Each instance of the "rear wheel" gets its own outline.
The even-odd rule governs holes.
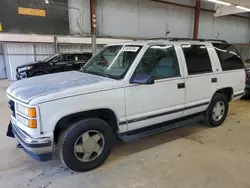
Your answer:
[[[63,133],[60,138],[58,143],[59,147],[60,158],[65,166],[74,171],[81,172],[88,171],[93,169],[99,166],[106,160],[110,153],[113,145],[115,141],[115,137],[111,128],[106,122],[100,119],[87,119],[81,121],[74,124]]]
[[[244,99],[249,99],[250,97],[250,91],[247,91],[243,97],[241,98]]]
[[[225,120],[227,116],[228,112],[228,101],[227,97],[223,94],[219,93],[216,93],[211,101],[209,106],[205,113],[206,123],[212,127],[216,127],[221,125]]]

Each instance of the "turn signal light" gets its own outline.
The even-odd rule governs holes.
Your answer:
[[[29,119],[28,122],[28,127],[31,128],[37,128],[37,121],[34,119]]]
[[[34,108],[28,108],[28,117],[32,118],[36,118],[36,109]]]

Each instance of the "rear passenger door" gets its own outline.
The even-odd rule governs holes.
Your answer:
[[[215,67],[212,62],[212,55],[207,45],[203,44],[182,44],[180,52],[183,59],[184,66],[185,78],[185,86],[186,90],[185,99],[185,107],[184,116],[190,115],[196,113],[206,110],[213,95],[216,91],[218,86],[217,85],[217,75],[215,70]]]

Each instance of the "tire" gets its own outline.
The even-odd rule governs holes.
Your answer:
[[[243,95],[241,99],[245,99],[243,100],[247,99],[250,99],[250,92],[248,91],[247,91],[244,96]]]
[[[110,154],[115,141],[115,137],[111,127],[104,121],[100,119],[86,119],[78,122],[69,127],[66,131],[62,133],[59,139],[58,145],[59,151],[59,155],[62,162],[66,167],[73,171],[79,172],[83,172],[91,170],[96,168],[102,164],[107,158]],[[95,145],[93,145],[93,139],[96,134],[102,138],[97,141],[102,143],[97,143],[101,148],[98,155],[95,151],[90,155],[91,151],[87,154],[87,149],[91,148],[95,148]],[[80,150],[84,150],[83,143],[87,143],[91,146],[89,148],[85,149],[86,151],[78,153],[75,145],[79,146],[78,143],[82,146]],[[83,137],[87,134],[91,138],[84,142]],[[85,154],[89,159],[84,159]]]
[[[211,101],[209,106],[207,110],[205,112],[205,118],[206,124],[212,127],[217,127],[221,125],[225,120],[227,116],[228,112],[228,103],[229,103],[227,98],[224,94],[218,93],[216,93]],[[217,103],[220,107],[218,108],[221,108],[223,103],[224,107],[224,111],[221,115],[216,118],[217,117],[216,113],[219,112],[215,110],[216,112],[215,114],[214,112],[214,108],[216,108]],[[220,112],[220,109],[219,110]]]

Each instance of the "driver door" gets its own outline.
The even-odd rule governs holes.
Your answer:
[[[165,45],[163,46],[152,46],[148,48],[138,65],[132,77],[139,73],[151,75],[155,81],[155,83],[151,85],[145,85],[131,84],[125,88],[126,114],[127,119],[128,123],[128,131],[145,127],[151,125],[182,117],[184,112],[185,88],[185,84],[184,80],[179,63],[176,53],[174,45]]]
[[[60,57],[56,63],[54,63],[53,70],[54,68],[54,72],[58,72],[71,71],[73,63],[74,56],[72,55],[74,54],[65,54],[61,56]]]

